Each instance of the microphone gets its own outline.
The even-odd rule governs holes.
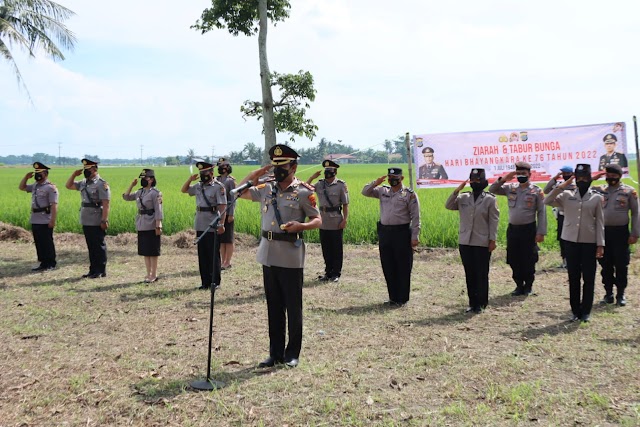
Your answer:
[[[253,184],[251,181],[247,181],[246,183],[239,186],[231,190],[230,193],[233,196],[237,196],[235,195],[240,194],[245,190],[253,186]]]

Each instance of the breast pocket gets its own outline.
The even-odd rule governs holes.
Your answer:
[[[619,211],[623,211],[628,209],[629,203],[628,197],[625,195],[618,195],[615,200],[614,210]]]
[[[508,206],[511,207],[515,207],[516,205],[517,199],[517,195],[515,194],[509,194],[508,197]]]
[[[534,195],[528,194],[530,195],[526,195],[524,198],[525,205],[527,209],[534,209],[535,207],[535,200],[536,196]]]

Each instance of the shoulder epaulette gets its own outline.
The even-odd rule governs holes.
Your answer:
[[[227,178],[232,180],[235,181],[236,181],[236,178],[231,175],[227,175],[229,176]]]
[[[308,184],[304,181],[299,181],[299,184],[303,186],[311,191],[315,191],[315,187],[309,184]]]
[[[381,185],[381,187],[386,188],[392,188],[388,185],[383,185],[385,184]]]
[[[414,190],[410,188],[405,188],[406,190],[407,191],[411,193],[414,193]]]
[[[494,198],[496,197],[496,195],[490,192],[484,191],[482,192],[486,195],[488,195]]]
[[[345,183],[345,181],[340,179],[337,179],[337,182],[344,183]]]

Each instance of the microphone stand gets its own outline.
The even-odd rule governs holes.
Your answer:
[[[221,213],[216,211],[213,219],[206,229],[197,239],[194,244],[198,244],[202,238],[206,236],[210,229],[214,229],[213,271],[212,279],[212,283],[210,287],[210,301],[209,324],[208,354],[207,359],[207,370],[206,379],[202,380],[197,380],[190,383],[190,386],[197,391],[209,391],[224,387],[225,383],[211,378],[212,341],[213,335],[213,319],[215,292],[220,284],[216,283],[216,279],[220,274],[220,266],[218,262],[219,256],[219,237],[217,231],[221,217],[227,210],[229,206],[234,206],[241,193],[240,191],[227,207]]]

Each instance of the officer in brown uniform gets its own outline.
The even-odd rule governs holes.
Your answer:
[[[511,172],[495,181],[488,189],[492,194],[508,196],[509,216],[509,224],[507,230],[507,263],[511,266],[513,279],[516,284],[516,289],[511,294],[515,296],[532,294],[532,286],[535,279],[535,265],[538,260],[538,248],[537,244],[543,241],[547,231],[547,222],[542,190],[537,186],[529,182],[531,165],[525,162],[519,162],[515,164],[516,170]],[[508,183],[515,176],[517,176],[518,183]]]
[[[380,199],[380,220],[377,225],[381,263],[387,286],[389,297],[388,305],[395,306],[402,306],[408,302],[410,295],[410,281],[413,262],[413,251],[419,243],[420,223],[420,211],[418,198],[412,190],[402,185],[403,177],[401,168],[388,168],[388,176],[382,176],[364,187],[361,193],[365,196]],[[380,186],[386,178],[390,186],[384,185]]]
[[[83,169],[75,170],[64,185],[67,189],[80,191],[82,203],[80,214],[80,220],[83,230],[89,254],[90,262],[90,271],[82,276],[93,279],[106,276],[107,250],[105,238],[109,224],[110,200],[110,191],[108,183],[98,175],[98,162],[82,158]],[[81,181],[74,181],[74,178],[82,174],[86,178]]]
[[[421,179],[448,179],[448,175],[442,165],[434,161],[434,152],[433,148],[429,147],[425,147],[422,151],[425,162],[419,169],[418,178]]]
[[[224,158],[220,158],[217,163],[217,169],[218,173],[217,180],[224,185],[227,197],[227,208],[225,220],[225,232],[219,236],[220,242],[221,270],[223,270],[231,268],[231,261],[234,250],[234,220],[235,204],[231,204],[233,199],[232,190],[236,188],[236,179],[231,175],[232,171],[232,167],[229,161]]]
[[[19,185],[19,190],[32,193],[31,212],[30,222],[32,227],[32,231],[36,248],[37,256],[40,265],[32,269],[32,271],[38,271],[51,270],[56,267],[56,257],[55,246],[53,238],[53,232],[56,222],[58,206],[58,192],[56,187],[48,180],[48,176],[50,168],[38,161],[33,163],[34,172],[29,172],[24,176]],[[33,177],[35,180],[35,184],[27,184],[27,180]]]
[[[606,173],[607,184],[593,188],[603,196],[604,200],[605,248],[603,257],[598,260],[601,266],[602,280],[606,293],[601,303],[610,304],[614,302],[613,288],[615,284],[617,290],[616,299],[617,304],[621,306],[626,305],[625,290],[628,282],[627,278],[630,259],[629,245],[637,242],[640,231],[638,196],[634,188],[620,182],[624,171],[619,164],[606,165],[604,172],[600,172],[593,178],[597,179]],[[629,217],[631,217],[631,233],[629,229]]]
[[[215,218],[215,212],[219,213],[221,217],[217,231],[211,227],[206,235],[198,243],[198,256],[201,285],[198,289],[209,289],[214,282],[216,287],[221,285],[220,269],[221,265],[220,255],[214,261],[214,249],[219,240],[215,238],[215,232],[220,235],[224,233],[225,214],[227,201],[225,187],[213,175],[213,165],[203,161],[195,163],[200,173],[190,176],[181,188],[181,192],[196,197],[196,207],[194,227],[199,238]],[[198,183],[191,186],[191,182],[200,179]],[[214,264],[216,273],[214,278]]]
[[[303,231],[319,228],[322,221],[317,208],[313,187],[295,177],[298,155],[293,149],[285,145],[277,144],[268,151],[272,164],[254,171],[242,180],[239,186],[249,181],[254,185],[239,196],[261,204],[262,215],[261,226],[261,239],[257,254],[257,260],[263,267],[263,279],[268,311],[270,349],[268,358],[260,363],[258,367],[271,367],[278,363],[284,363],[291,368],[298,365],[302,342],[302,299],[303,271],[305,259],[305,245],[303,239]],[[274,181],[259,183],[259,178],[274,166]],[[287,327],[287,318],[289,343],[285,346],[285,338]],[[307,216],[309,221],[305,222]]]
[[[492,251],[496,248],[496,238],[499,219],[499,211],[496,198],[493,194],[483,191],[488,185],[484,169],[471,169],[469,180],[472,191],[460,194],[467,181],[460,184],[449,197],[444,206],[450,210],[458,210],[460,214],[459,239],[459,249],[464,268],[469,301],[469,308],[465,311],[479,313],[488,305],[489,291],[489,264]]]
[[[575,169],[576,189],[569,189],[575,178],[571,178],[555,188],[544,199],[544,204],[562,208],[565,212],[565,216],[562,237],[566,244],[567,265],[570,295],[570,303],[573,316],[570,321],[582,320],[584,323],[589,321],[593,303],[596,266],[596,258],[602,258],[605,243],[604,230],[603,197],[596,191],[590,187],[592,181],[590,164],[578,164]],[[583,281],[582,298],[581,297],[581,277]]]
[[[606,153],[600,157],[598,171],[604,171],[607,165],[613,164],[618,165],[622,168],[623,172],[626,172],[628,167],[628,162],[626,156],[622,153],[615,151],[617,142],[617,137],[613,134],[608,134],[603,137],[603,141],[605,145]]]
[[[158,257],[160,256],[163,213],[162,198],[162,193],[156,188],[157,182],[154,170],[150,169],[143,169],[139,176],[141,188],[131,195],[132,188],[138,184],[138,179],[134,179],[126,191],[122,196],[125,201],[135,201],[137,209],[136,222],[136,228],[138,235],[138,255],[144,257],[147,274],[144,280],[145,283],[152,283],[157,281],[157,271]]]
[[[547,195],[562,182],[569,180],[573,175],[573,166],[565,165],[560,168],[560,172],[547,183],[543,190],[543,194]],[[564,212],[559,208],[554,208],[554,212],[556,213],[557,225],[557,239],[559,243],[562,262],[562,267],[566,269],[566,254],[564,242],[561,238],[561,236],[564,220]],[[574,189],[576,185],[572,184],[566,189]],[[563,181],[559,181],[561,177]]]
[[[338,282],[340,277],[343,264],[343,233],[347,223],[349,210],[348,209],[349,201],[347,185],[343,180],[336,178],[337,169],[341,166],[331,160],[325,160],[322,164],[324,168],[324,179],[320,179],[315,186],[315,191],[318,197],[322,222],[319,232],[323,256],[325,263],[325,274],[317,278],[322,281]],[[320,174],[320,170],[311,176],[306,183],[311,184]]]

